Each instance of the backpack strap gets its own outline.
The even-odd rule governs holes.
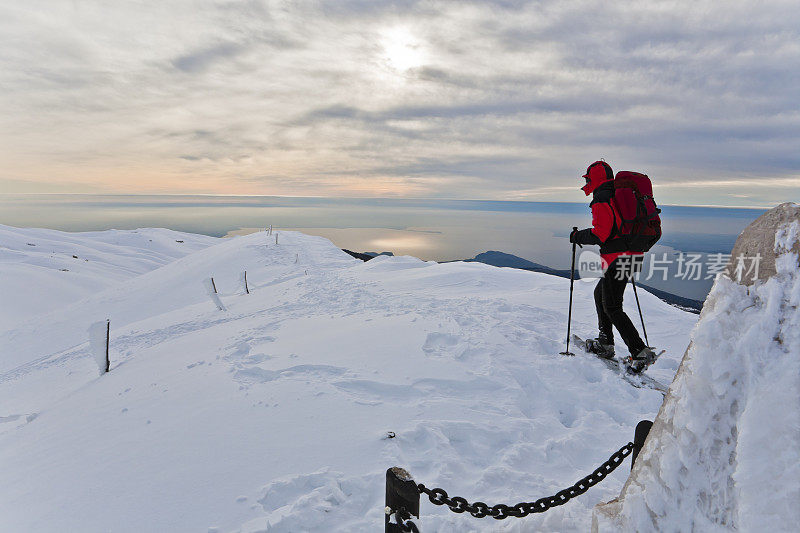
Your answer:
[[[614,199],[613,196],[608,203],[611,210],[612,211],[613,221],[611,234],[609,236],[608,241],[618,237],[620,230],[621,225],[617,221],[617,213],[618,211],[613,204]]]
[[[620,229],[620,223],[617,221],[622,217],[617,215],[617,210],[613,204],[614,199],[613,195],[607,200],[597,201],[593,201],[590,205],[599,204],[607,204],[612,214],[612,228],[608,238],[605,241],[609,241],[617,237],[619,233]]]

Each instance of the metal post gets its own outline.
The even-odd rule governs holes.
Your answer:
[[[386,474],[385,513],[385,533],[399,533],[404,531],[398,523],[390,523],[391,515],[400,512],[402,515],[419,517],[419,508],[420,496],[419,489],[409,473],[403,469],[398,467],[394,467],[387,470]]]
[[[245,270],[244,272],[244,283],[246,291],[246,294],[250,294],[247,281],[247,274]]]
[[[106,346],[106,350],[105,354],[106,358],[106,365],[105,372],[108,373],[110,369],[109,349],[110,341],[110,318],[107,322],[107,329]]]
[[[218,293],[215,285],[214,279],[215,278],[211,277],[211,281],[214,292],[214,294],[216,294]]]
[[[560,352],[561,355],[568,355],[572,356],[575,354],[569,351],[571,316],[573,293],[575,266],[576,243],[572,243],[572,258],[571,262],[570,285],[568,320],[566,343],[566,348],[564,352]],[[573,232],[577,231],[578,227],[573,227]]]
[[[633,469],[633,466],[654,422],[647,420],[642,420],[637,425],[635,430],[634,443],[632,454],[631,469]]]

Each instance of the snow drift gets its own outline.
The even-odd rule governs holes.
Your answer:
[[[733,250],[729,275],[735,273],[738,254],[763,255],[759,281],[743,278],[741,284],[726,276],[719,277],[712,288],[674,381],[633,470],[618,499],[595,509],[593,525],[594,531],[795,531],[800,520],[800,329],[800,205],[783,204],[763,215],[743,232]]]

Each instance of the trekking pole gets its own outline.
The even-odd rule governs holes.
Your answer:
[[[634,275],[632,272],[631,277],[631,282],[633,286],[635,297],[640,318],[646,343],[647,346],[650,347],[649,342],[646,331],[642,313],[639,301],[635,282]]]
[[[575,266],[576,243],[572,242],[572,254],[570,278],[570,292],[569,301],[568,322],[566,342],[566,349],[564,352],[560,352],[560,355],[575,355],[569,351],[570,332],[571,320],[571,314],[573,293]],[[573,227],[573,232],[577,231],[578,227]]]

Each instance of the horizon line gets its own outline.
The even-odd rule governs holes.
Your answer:
[[[9,193],[0,193],[0,197],[7,196],[152,196],[214,197],[261,198],[295,198],[328,199],[381,200],[424,200],[429,201],[434,200],[449,201],[482,202],[551,203],[582,204],[585,202],[577,201],[551,200],[523,200],[472,198],[418,197],[385,197],[363,196],[335,196],[301,195],[257,194],[178,193],[100,193],[94,192],[90,193],[84,192],[11,192]],[[666,203],[657,205],[676,207],[719,208],[748,209],[770,209],[780,204],[769,206],[738,205],[700,204],[683,204]],[[787,202],[796,203],[789,199]]]

